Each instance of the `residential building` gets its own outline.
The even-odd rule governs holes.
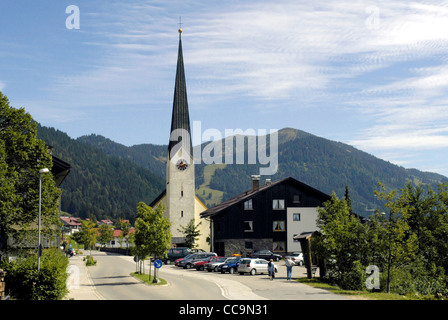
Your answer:
[[[318,215],[318,207],[332,197],[291,177],[272,182],[268,178],[264,185],[260,185],[260,176],[252,176],[252,188],[220,204],[201,213],[202,218],[211,219],[211,228],[212,250],[219,255],[226,256],[237,254],[247,255],[256,250],[270,250],[277,253],[284,254],[301,250],[300,244],[294,237],[304,232],[311,232],[317,230],[316,222]]]

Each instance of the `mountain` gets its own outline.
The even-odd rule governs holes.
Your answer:
[[[49,128],[38,125],[38,137],[54,148],[53,155],[71,164],[71,171],[62,184],[61,210],[70,214],[84,218],[93,216],[97,219],[125,219],[134,220],[136,213],[137,202],[142,201],[148,203],[158,196],[165,186],[165,180],[154,174],[150,170],[136,164],[132,161],[114,156],[108,155],[102,150],[73,139],[66,134],[53,128]]]
[[[290,176],[324,192],[330,194],[333,190],[340,198],[344,195],[345,189],[348,185],[354,211],[363,216],[369,215],[373,209],[380,206],[373,193],[377,188],[378,182],[382,182],[388,189],[401,189],[407,181],[424,183],[434,186],[441,182],[448,182],[448,178],[435,173],[424,172],[414,169],[406,169],[375,157],[346,144],[326,139],[292,128],[286,128],[278,131],[278,171],[273,175],[265,178],[270,178],[274,181]],[[260,167],[267,167],[258,164],[217,164],[207,165],[203,163],[196,165],[196,176],[197,196],[209,207],[213,206],[250,188],[251,184],[250,176],[259,173]],[[165,178],[165,165],[167,149],[166,145],[153,145],[149,144],[127,147],[116,143],[104,137],[96,135],[79,137],[78,141],[99,149],[111,156],[116,156],[133,162],[150,170],[163,179]],[[200,146],[196,146],[201,154],[209,143],[205,143]],[[224,154],[225,140],[214,142],[221,146]],[[270,137],[267,137],[268,155],[270,155]],[[233,148],[235,160],[236,146],[237,142],[234,138]],[[244,149],[247,163],[247,137]]]

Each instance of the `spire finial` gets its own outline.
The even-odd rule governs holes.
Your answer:
[[[182,23],[183,25],[182,20],[180,15],[179,20],[179,28],[178,32],[181,33],[182,33],[183,29],[182,31]]]

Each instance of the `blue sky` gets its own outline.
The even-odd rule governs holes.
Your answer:
[[[54,127],[74,138],[91,133],[100,134],[127,146],[144,143],[168,144],[177,53],[179,16],[182,16],[182,36],[191,121],[201,121],[201,129],[266,129],[297,128],[328,139],[344,142],[383,159],[405,167],[448,174],[448,3],[444,1],[303,1],[291,0],[269,1],[190,1],[22,0],[1,0],[0,8],[0,90],[7,95],[13,107],[23,107],[42,125]],[[80,11],[80,29],[68,29],[66,7],[76,5]]]

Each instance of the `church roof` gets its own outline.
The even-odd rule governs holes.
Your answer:
[[[183,57],[181,33],[183,29],[179,29],[179,40],[178,55],[176,75],[173,105],[171,127],[171,135],[168,148],[169,158],[176,153],[181,146],[185,149],[189,148],[190,154],[193,152],[192,147],[189,115],[187,95]],[[182,129],[183,130],[175,131],[178,129]],[[182,141],[182,144],[178,143]]]

